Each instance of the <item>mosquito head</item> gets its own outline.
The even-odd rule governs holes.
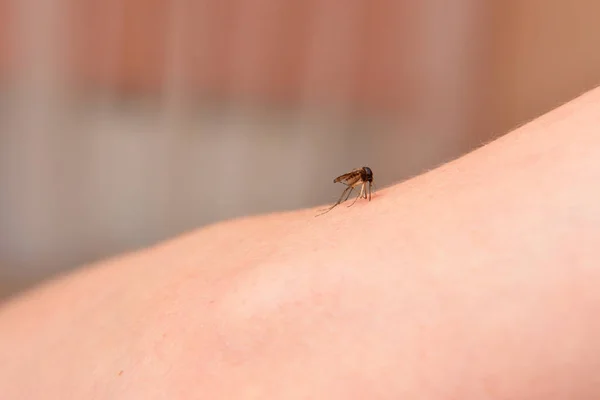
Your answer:
[[[363,175],[363,181],[372,182],[373,182],[373,175],[372,170],[368,167],[363,167],[364,174]]]

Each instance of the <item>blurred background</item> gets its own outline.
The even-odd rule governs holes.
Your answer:
[[[398,0],[101,0],[0,0],[0,298],[74,266],[151,244],[188,230],[231,217],[311,206],[336,200],[341,189],[332,183],[333,177],[365,164],[373,168],[379,188],[407,178],[464,153],[549,110],[600,83],[600,2],[593,0],[402,1]]]

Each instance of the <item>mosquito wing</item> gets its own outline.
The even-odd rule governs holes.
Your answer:
[[[358,182],[361,180],[361,169],[359,168],[360,169],[355,169],[334,179],[334,183],[336,183],[340,182],[348,186],[353,186]]]

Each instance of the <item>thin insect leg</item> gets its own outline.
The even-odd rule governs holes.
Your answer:
[[[354,205],[357,200],[363,196],[363,193],[365,188],[365,184],[363,183],[361,187],[361,190],[359,194],[355,199],[353,202],[353,203],[346,207],[350,207]]]
[[[349,190],[348,197],[351,191],[352,193],[353,187],[348,186],[342,193],[342,194],[337,202],[332,205],[332,206],[320,213],[315,216],[319,216],[328,212],[341,203],[344,196]]]
[[[349,186],[344,190],[344,191],[338,200],[334,205],[334,206],[340,204],[342,201],[342,199],[348,190],[349,190],[348,195],[348,197],[354,188]]]
[[[354,188],[349,186],[342,192],[342,194],[336,203],[335,203],[330,207],[322,212],[319,214],[316,215],[318,216],[324,214],[328,212],[338,205],[342,202],[342,199],[348,190],[348,197]]]
[[[356,196],[355,200],[349,205],[346,207],[352,207],[354,205],[358,198],[359,198],[363,197],[359,194],[360,195]]]
[[[372,187],[372,182],[369,182],[369,190],[368,188],[369,196],[369,201],[371,201]]]
[[[345,200],[339,203],[341,203],[347,201],[349,197],[354,189],[354,187],[350,187],[350,190],[347,195],[345,199],[343,199]]]

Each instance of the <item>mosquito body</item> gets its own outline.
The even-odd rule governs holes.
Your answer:
[[[348,199],[354,188],[360,186],[360,193],[348,207],[350,207],[361,197],[370,201],[371,197],[373,181],[373,175],[372,170],[368,167],[360,167],[362,168],[357,168],[345,174],[341,175],[334,179],[333,183],[342,183],[347,186],[337,202],[327,209],[317,215],[318,216],[327,213],[335,207]]]

